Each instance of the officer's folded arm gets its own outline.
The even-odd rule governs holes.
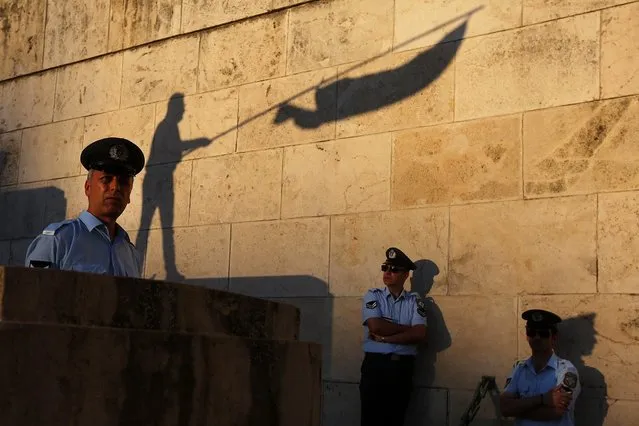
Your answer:
[[[389,336],[407,331],[412,327],[408,325],[397,324],[378,317],[374,318],[369,318],[366,322],[367,327],[371,333],[381,336]]]
[[[560,419],[564,412],[563,408],[546,405],[542,401],[548,401],[547,394],[542,398],[539,394],[528,397],[519,397],[515,394],[511,392],[503,392],[500,396],[500,408],[502,416],[509,417],[526,418],[526,419],[543,421]]]
[[[381,318],[369,318],[366,323],[370,332],[376,335],[384,337],[386,343],[408,344],[422,342],[426,337],[426,326],[422,324],[412,326],[408,325],[396,324]]]

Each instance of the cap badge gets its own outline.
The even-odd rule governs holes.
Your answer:
[[[128,151],[124,145],[122,144],[116,144],[111,146],[109,150],[109,154],[110,158],[114,160],[125,161],[128,159]]]
[[[543,319],[543,315],[541,313],[535,312],[537,313],[533,313],[531,317],[533,321],[537,322],[541,322]]]
[[[396,254],[395,250],[391,249],[392,250],[389,250],[388,254],[388,258],[392,259],[396,258]]]

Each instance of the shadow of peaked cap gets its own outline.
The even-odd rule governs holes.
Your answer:
[[[400,249],[393,247],[386,249],[386,263],[392,265],[404,268],[411,270],[415,270],[416,266],[407,255],[403,253]]]
[[[108,137],[93,142],[84,149],[81,154],[80,160],[85,169],[89,170],[93,169],[111,173],[122,174],[127,174],[133,176],[137,175],[143,168],[145,163],[145,158],[143,153],[140,148],[128,139],[113,137]]]
[[[522,315],[522,319],[527,320],[526,326],[532,328],[547,328],[551,327],[556,326],[556,324],[562,321],[559,316],[549,311],[538,309],[533,309],[525,311]]]

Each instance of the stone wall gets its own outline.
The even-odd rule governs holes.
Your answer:
[[[411,288],[430,297],[431,344],[422,351],[412,425],[456,425],[482,375],[495,375],[500,388],[514,360],[527,354],[520,313],[531,305],[555,310],[567,319],[560,351],[579,366],[586,388],[578,415],[586,426],[631,424],[639,420],[637,361],[639,353],[638,267],[639,195],[639,2],[620,0],[454,0],[275,0],[49,1],[5,0],[0,8],[2,62],[0,72],[1,218],[0,263],[21,263],[29,240],[43,224],[75,215],[86,205],[79,153],[91,140],[111,134],[134,138],[142,147],[150,164],[137,180],[132,201],[121,220],[145,255],[145,277],[187,282],[296,304],[302,311],[301,338],[324,344],[324,425],[355,425],[359,415],[357,384],[361,357],[361,297],[367,288],[381,285],[379,267],[386,247],[396,245],[421,262]]]

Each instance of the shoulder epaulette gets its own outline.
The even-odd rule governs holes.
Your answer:
[[[368,290],[368,292],[372,293],[376,293],[384,291],[383,290],[379,288],[372,288]]]
[[[521,365],[524,365],[526,361],[527,360],[520,360],[516,361],[513,365],[513,369]]]
[[[68,219],[63,221],[49,224],[42,232],[43,235],[53,236],[54,235],[61,229],[66,225],[72,222],[74,220],[72,219]]]

